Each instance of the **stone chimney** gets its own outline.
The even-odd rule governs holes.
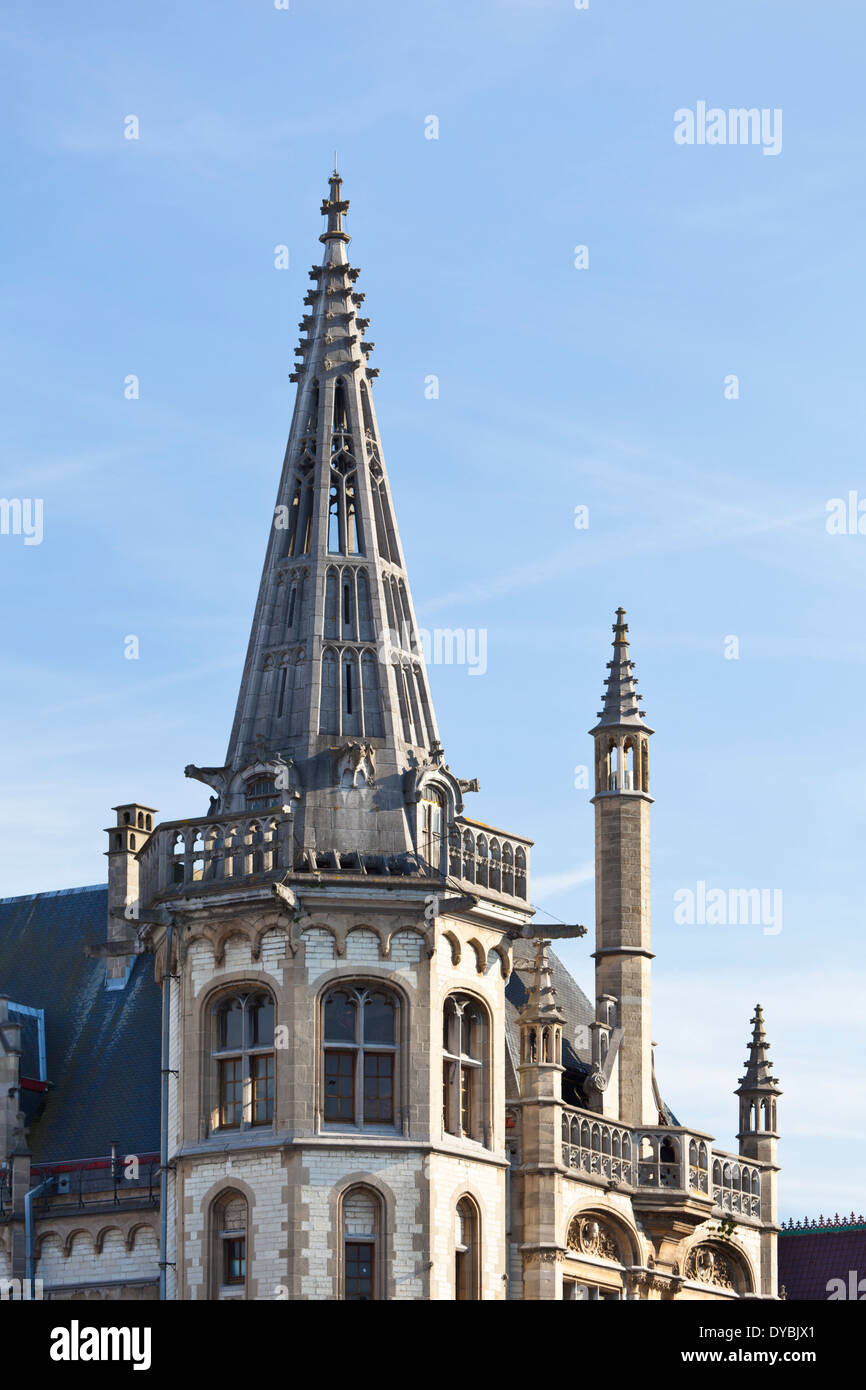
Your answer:
[[[138,854],[151,836],[158,812],[137,802],[115,806],[117,824],[106,829],[109,837],[108,897],[107,939],[109,946],[115,943],[127,944],[135,940],[139,910],[139,867]],[[122,988],[128,974],[131,956],[124,954],[106,956],[106,987]]]

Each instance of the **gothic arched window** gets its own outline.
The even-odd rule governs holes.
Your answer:
[[[320,732],[324,734],[339,734],[338,704],[339,686],[339,671],[337,655],[333,649],[328,648],[323,652],[322,663],[321,688]]]
[[[456,1213],[455,1270],[455,1299],[459,1301],[478,1300],[480,1296],[479,1279],[479,1218],[476,1205],[469,1197],[462,1197],[457,1205]]]
[[[446,999],[443,1014],[443,1127],[446,1133],[486,1144],[488,1140],[490,1102],[488,1076],[488,1018],[486,1010],[480,1001],[469,995],[453,994]]]
[[[337,628],[338,612],[338,570],[331,566],[327,571],[325,593],[324,624],[323,634],[325,638],[336,638],[338,634]]]
[[[444,840],[445,806],[445,797],[443,792],[435,786],[428,786],[423,789],[421,805],[421,855],[428,867],[435,873],[442,872],[442,855]]]
[[[272,996],[263,990],[242,990],[219,996],[212,1007],[213,1030],[211,1090],[212,1094],[211,1129],[241,1129],[272,1124],[274,1116],[274,1028],[275,1008]]]
[[[220,1194],[211,1207],[212,1240],[212,1298],[219,1300],[246,1297],[247,1246],[248,1232],[248,1205],[245,1195],[234,1190],[229,1190]]]
[[[378,1194],[365,1186],[349,1188],[343,1195],[341,1203],[342,1249],[342,1298],[347,1301],[375,1301],[381,1296],[380,1289],[383,1257],[382,1246],[382,1204]]]
[[[395,992],[371,983],[336,986],[325,995],[322,1006],[323,1069],[323,1119],[326,1124],[344,1127],[393,1126],[396,1122],[396,1095],[399,1054],[398,1029],[400,1002]]]
[[[372,641],[374,635],[373,631],[369,580],[365,570],[359,568],[357,576],[358,593],[357,597],[358,611],[358,636],[361,641]]]
[[[383,737],[384,731],[378,676],[378,665],[376,655],[369,650],[362,653],[361,664],[364,733],[369,737]]]

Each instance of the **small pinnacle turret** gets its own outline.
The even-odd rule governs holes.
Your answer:
[[[526,1003],[520,1008],[520,1023],[565,1023],[565,1018],[559,1007],[555,988],[552,981],[552,971],[549,954],[550,941],[540,938],[536,943],[536,948],[532,979]]]
[[[753,1029],[752,1036],[749,1046],[749,1055],[744,1064],[746,1069],[744,1076],[740,1079],[738,1093],[759,1091],[769,1094],[781,1094],[777,1080],[772,1076],[771,1069],[772,1065],[767,1054],[770,1046],[765,1035],[762,1005],[756,1004],[755,1014],[751,1021]]]
[[[599,727],[612,727],[635,726],[650,732],[645,722],[645,717],[639,706],[643,697],[636,692],[637,679],[634,675],[634,662],[629,658],[628,626],[625,621],[625,610],[621,607],[616,610],[616,621],[614,625],[613,659],[607,663],[609,674],[606,679],[603,700],[603,710],[598,713]]]

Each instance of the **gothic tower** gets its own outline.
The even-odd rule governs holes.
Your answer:
[[[168,1298],[502,1299],[506,1293],[505,995],[514,939],[530,924],[528,840],[467,818],[463,795],[478,786],[451,773],[439,741],[374,407],[358,271],[348,265],[341,178],[331,175],[322,265],[313,266],[295,380],[297,394],[225,765],[186,769],[214,791],[207,815],[157,826],[139,854],[142,940],[153,950],[165,993],[166,1279]]]
[[[778,1141],[778,1098],[782,1093],[778,1081],[772,1074],[772,1065],[768,1056],[770,1044],[766,1040],[762,1007],[757,1003],[752,1021],[753,1030],[743,1076],[735,1093],[739,1098],[739,1132],[737,1136],[740,1155],[745,1158],[759,1160],[765,1167],[761,1196],[761,1219],[774,1229],[778,1223],[777,1203]],[[768,1286],[775,1287],[777,1280],[777,1245],[774,1239],[763,1241],[762,1248],[763,1273]]]
[[[658,1117],[652,1067],[650,949],[650,814],[648,738],[652,733],[640,709],[623,608],[619,608],[614,627],[613,651],[599,723],[591,730],[595,743],[595,768],[596,968],[597,1019],[610,1033],[610,1048],[619,1042],[618,1057],[595,1058],[598,1089],[611,1087],[602,1106],[604,1113],[631,1125],[656,1124]]]

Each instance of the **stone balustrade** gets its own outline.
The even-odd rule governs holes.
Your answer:
[[[566,1166],[589,1176],[616,1181],[637,1189],[671,1190],[679,1193],[711,1196],[715,1207],[725,1212],[760,1218],[760,1167],[736,1156],[712,1150],[705,1137],[678,1127],[658,1127],[635,1130],[603,1119],[595,1113],[568,1106],[562,1106],[562,1158]]]
[[[448,844],[449,875],[467,886],[527,902],[529,895],[529,841],[459,816],[449,827]]]
[[[284,872],[292,868],[293,858],[291,816],[275,812],[216,818],[205,818],[168,823],[159,825],[140,854],[140,897],[144,904],[163,894],[185,891],[195,884],[236,883],[256,875]]]

